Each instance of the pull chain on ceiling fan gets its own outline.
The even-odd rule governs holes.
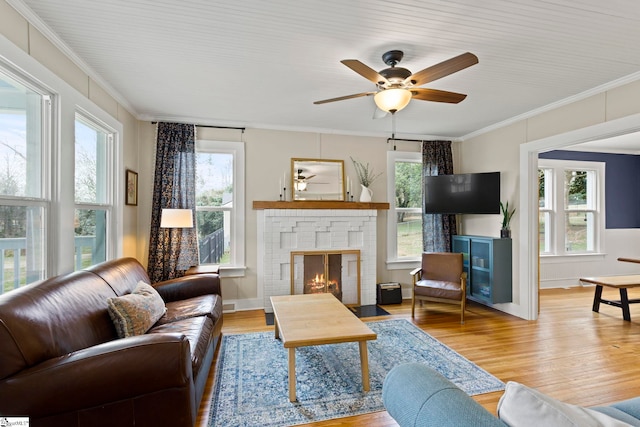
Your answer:
[[[408,69],[396,66],[403,57],[404,53],[399,50],[391,50],[382,55],[382,60],[390,67],[378,72],[356,59],[345,59],[340,62],[375,84],[378,90],[371,92],[365,92],[317,101],[313,104],[320,104],[373,95],[377,107],[386,112],[394,113],[406,107],[412,99],[436,102],[458,103],[465,99],[467,95],[453,92],[417,87],[449,75],[478,63],[478,58],[473,54],[468,52],[412,74]]]

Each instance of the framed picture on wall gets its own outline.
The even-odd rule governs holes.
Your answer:
[[[138,202],[138,173],[130,170],[126,170],[126,196],[125,201],[126,205],[130,205],[137,206]]]

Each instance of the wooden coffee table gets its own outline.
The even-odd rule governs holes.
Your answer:
[[[367,345],[366,341],[376,339],[377,335],[364,323],[360,320],[332,294],[306,294],[304,295],[274,296],[270,298],[273,306],[275,323],[275,337],[282,340],[284,347],[288,349],[289,400],[295,403],[296,397],[295,351],[297,347],[350,342],[358,342],[359,346],[363,391],[370,391],[369,379]]]

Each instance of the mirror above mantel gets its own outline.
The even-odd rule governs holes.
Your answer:
[[[291,186],[294,201],[345,201],[344,160],[311,159],[307,158],[291,158]]]

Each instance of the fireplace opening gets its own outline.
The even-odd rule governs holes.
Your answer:
[[[319,255],[303,255],[303,294],[320,293],[331,293],[342,302],[342,254],[321,254]]]
[[[347,305],[360,305],[360,251],[353,250],[345,251],[315,251],[291,252],[291,266],[291,294],[330,293]]]

